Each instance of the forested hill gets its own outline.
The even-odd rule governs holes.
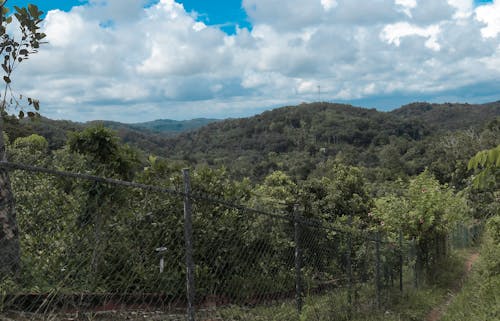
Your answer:
[[[415,175],[426,167],[434,167],[433,171],[443,182],[449,182],[454,169],[448,160],[470,157],[477,151],[500,144],[499,130],[488,132],[488,127],[497,128],[500,117],[500,101],[482,105],[413,103],[390,112],[386,112],[340,104],[324,103],[305,104],[274,109],[253,117],[213,122],[196,130],[190,131],[175,136],[151,131],[156,126],[177,126],[180,130],[179,124],[168,121],[157,121],[143,125],[104,122],[105,126],[113,128],[122,141],[151,154],[184,161],[192,165],[203,164],[225,166],[237,177],[248,177],[260,179],[275,170],[282,170],[298,178],[305,178],[325,159],[332,158],[343,163],[372,169],[372,173],[376,179],[388,179],[404,175]],[[65,144],[68,132],[82,130],[93,123],[78,123],[67,121],[56,121],[44,118],[34,121],[8,118],[5,129],[12,141],[16,138],[36,133],[46,137],[51,149],[58,149]],[[196,120],[190,124],[196,127],[209,120]]]
[[[114,130],[122,141],[147,152],[162,155],[164,154],[164,147],[167,143],[165,138],[174,135],[199,128],[209,123],[217,121],[216,119],[208,119],[202,118],[182,121],[178,121],[167,119],[163,119],[147,122],[130,124],[110,121],[94,121],[83,123],[61,120],[52,120],[44,117],[34,120],[26,119],[20,120],[13,117],[6,117],[5,130],[12,140],[18,137],[24,137],[33,134],[38,134],[44,137],[48,140],[50,149],[57,149],[62,147],[66,142],[68,132],[79,131],[96,124],[102,124],[106,127]]]
[[[210,124],[197,130],[169,139],[165,151],[168,157],[184,159],[193,163],[205,162],[211,165],[224,165],[243,176],[249,171],[253,172],[250,176],[263,177],[273,170],[281,169],[301,177],[307,176],[317,163],[328,157],[334,157],[345,163],[367,167],[388,166],[393,173],[399,170],[408,174],[416,173],[429,165],[430,149],[450,130],[474,130],[478,133],[484,129],[487,123],[500,116],[500,102],[481,105],[413,103],[391,112],[386,112],[340,104],[322,103],[303,104],[275,109],[250,118],[232,119]]]
[[[443,104],[432,104],[423,102],[419,102],[406,105],[391,112],[391,114],[395,115],[404,120],[414,120],[421,121],[438,129],[449,129],[453,130],[474,127],[481,124],[486,120],[493,119],[499,115],[500,101],[480,105],[462,104],[453,104],[449,103]]]
[[[206,125],[210,123],[218,121],[217,119],[197,118],[195,119],[179,121],[168,119],[158,119],[153,121],[127,124],[118,122],[104,121],[103,123],[106,127],[117,130],[126,129],[144,131],[149,131],[162,134],[172,135],[197,129]]]

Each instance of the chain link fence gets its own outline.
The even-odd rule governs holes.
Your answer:
[[[353,226],[351,217],[346,225],[339,226],[306,218],[300,207],[291,203],[287,211],[268,212],[221,199],[196,188],[191,190],[188,170],[183,171],[183,180],[166,188],[3,162],[2,167],[10,171],[14,189],[21,244],[21,264],[18,274],[0,278],[0,315],[13,320],[253,320],[300,320],[337,320],[349,320],[352,313],[369,312],[383,307],[395,295],[400,295],[408,288],[419,286],[423,277],[415,241],[403,239],[402,235],[392,241],[380,232],[363,230]],[[445,255],[457,236],[451,234],[436,252],[436,256]],[[477,237],[479,230],[463,229],[459,234],[469,233],[471,240]]]

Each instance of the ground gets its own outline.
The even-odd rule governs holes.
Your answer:
[[[469,274],[472,269],[473,264],[476,262],[479,257],[479,253],[472,253],[468,258],[465,264],[465,271],[462,280],[458,280],[456,285],[450,292],[445,302],[435,307],[426,317],[425,321],[439,321],[446,310],[455,297],[455,296],[460,290],[465,279]]]

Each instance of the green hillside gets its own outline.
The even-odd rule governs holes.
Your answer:
[[[109,121],[93,121],[85,123],[74,122],[63,120],[53,120],[43,117],[34,120],[26,119],[20,120],[13,117],[7,117],[5,129],[11,140],[33,134],[38,134],[45,137],[48,140],[50,149],[57,149],[61,147],[66,143],[68,132],[79,131],[101,122],[106,127],[115,130],[122,141],[147,152],[160,155],[164,155],[164,147],[166,143],[165,139],[178,134],[199,128],[209,123],[218,121],[214,119],[208,119],[202,118],[190,120],[180,121],[165,119],[148,122],[131,124]]]
[[[301,178],[307,177],[317,164],[328,158],[334,158],[344,163],[371,168],[386,168],[391,176],[406,174],[412,175],[422,171],[425,167],[433,166],[433,162],[446,155],[447,137],[449,131],[472,131],[474,135],[479,134],[489,122],[500,116],[500,102],[482,105],[414,103],[390,112],[385,112],[339,104],[323,103],[304,104],[280,108],[249,118],[227,120],[210,124],[197,130],[169,139],[165,152],[171,158],[183,159],[195,163],[206,163],[210,165],[225,165],[237,175],[261,178],[273,171],[279,169]],[[471,148],[464,155],[472,155],[474,151],[494,145],[498,141],[496,136],[477,140],[462,146]],[[460,133],[454,140],[469,137]]]
[[[136,123],[130,124],[131,127],[139,129],[145,129],[160,133],[175,133],[184,132],[192,130],[197,129],[211,123],[218,121],[217,119],[197,118],[195,119],[179,121],[167,119],[160,119],[148,122]]]

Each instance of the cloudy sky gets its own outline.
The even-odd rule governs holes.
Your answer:
[[[219,118],[248,116],[275,107],[319,100],[350,103],[360,106],[388,110],[413,101],[450,102],[486,102],[500,100],[500,0],[212,0],[65,0],[57,1],[41,0],[23,1],[9,0],[8,5],[26,5],[27,1],[36,4],[47,13],[43,25],[48,41],[32,59],[21,64],[12,77],[15,91],[41,99],[42,114],[50,118],[83,121],[98,119],[137,122],[161,118],[186,119],[201,117]]]

